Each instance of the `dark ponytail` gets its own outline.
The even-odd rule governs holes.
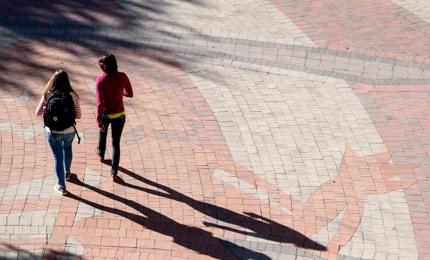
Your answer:
[[[103,72],[110,74],[118,71],[117,68],[117,62],[115,56],[112,54],[106,54],[99,59],[99,65]]]

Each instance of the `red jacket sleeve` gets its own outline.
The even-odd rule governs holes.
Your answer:
[[[129,97],[132,98],[133,96],[133,90],[130,82],[129,79],[125,73],[123,74],[124,76],[124,85],[123,96]]]
[[[96,115],[97,123],[98,127],[102,127],[103,124],[102,123],[101,117],[103,113],[103,102],[104,102],[102,93],[100,92],[102,91],[101,86],[100,78],[97,78],[96,81],[96,104],[97,108]]]

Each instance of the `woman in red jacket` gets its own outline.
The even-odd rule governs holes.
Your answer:
[[[133,90],[129,80],[126,74],[117,70],[117,64],[115,56],[111,54],[107,54],[99,59],[99,65],[102,71],[102,73],[96,78],[96,92],[97,114],[97,122],[99,130],[99,141],[97,151],[100,161],[104,163],[104,158],[106,147],[106,139],[109,125],[111,124],[112,138],[112,147],[113,149],[111,174],[114,179],[117,175],[118,171],[120,156],[120,140],[125,121],[125,112],[123,102],[123,96],[129,97],[133,97]]]

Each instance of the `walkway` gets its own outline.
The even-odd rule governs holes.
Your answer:
[[[99,1],[2,0],[0,6],[0,136],[0,259],[240,259],[430,259],[430,2],[411,0],[302,0],[238,1],[168,0],[146,1],[133,0]],[[44,85],[56,68],[68,70],[73,86],[80,96],[83,115],[77,126],[84,141],[74,143],[73,178],[67,185],[69,196],[61,197],[52,190],[55,181],[50,151],[44,138],[43,122],[33,114]],[[130,75],[136,98],[125,100],[127,120],[122,140],[120,183],[111,182],[109,165],[98,162],[95,153],[96,142],[94,81],[98,73],[97,58],[106,51],[114,53],[119,61],[119,69]]]

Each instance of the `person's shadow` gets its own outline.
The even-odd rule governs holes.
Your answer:
[[[64,259],[75,260],[82,259],[82,257],[74,253],[63,250],[57,250],[53,249],[45,248],[41,254],[33,251],[22,248],[9,243],[0,243],[0,253],[2,254],[0,257],[1,260],[7,260],[26,259],[30,260],[41,259]]]
[[[101,195],[126,205],[140,212],[144,216],[134,214],[123,210],[102,205],[78,196],[69,192],[66,196],[100,210],[114,214],[125,218],[138,224],[143,226],[148,229],[172,237],[174,242],[184,247],[192,250],[201,254],[207,255],[217,259],[252,259],[269,260],[270,258],[266,255],[235,244],[229,241],[214,237],[210,232],[197,227],[184,225],[134,201],[122,197],[87,184],[79,180],[75,174],[72,174],[70,182],[93,191]],[[236,252],[234,255],[232,251]]]
[[[207,226],[211,226],[247,235],[261,238],[282,243],[289,243],[301,248],[322,251],[327,251],[326,247],[312,240],[301,233],[262,216],[253,213],[245,212],[241,214],[225,208],[205,202],[199,201],[187,196],[168,187],[145,178],[119,166],[119,171],[133,178],[163,191],[163,192],[146,188],[125,182],[123,179],[117,179],[117,183],[121,184],[127,187],[185,203],[196,210],[215,219],[240,227],[254,231],[250,232],[213,223],[203,222]]]

